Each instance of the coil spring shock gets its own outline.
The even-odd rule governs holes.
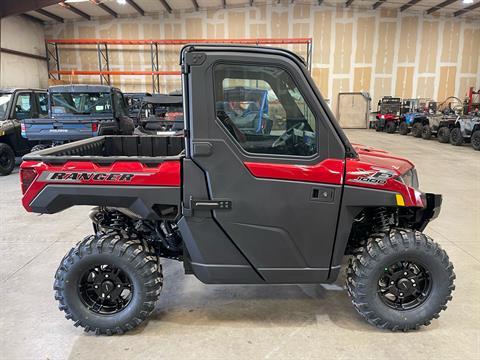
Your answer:
[[[386,208],[383,207],[376,210],[372,217],[373,228],[377,231],[388,231],[390,227],[390,223],[389,216],[388,212]]]
[[[123,219],[121,214],[119,212],[116,212],[112,213],[110,225],[109,225],[111,228],[120,230],[124,227],[125,223],[124,219]]]

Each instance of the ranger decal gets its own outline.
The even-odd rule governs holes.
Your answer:
[[[39,180],[41,181],[56,182],[85,182],[96,181],[103,182],[101,181],[116,182],[131,182],[135,176],[147,176],[151,174],[139,173],[101,172],[71,172],[59,171],[57,172],[43,172]]]

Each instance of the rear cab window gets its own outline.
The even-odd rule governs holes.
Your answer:
[[[60,92],[51,94],[52,110],[52,115],[80,115],[103,114],[108,114],[112,112],[111,98],[110,93],[104,92],[99,93],[97,92]]]

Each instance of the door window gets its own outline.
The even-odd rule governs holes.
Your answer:
[[[48,117],[48,98],[46,93],[38,93],[34,94],[36,95],[38,107],[38,111],[39,117]]]
[[[114,103],[116,114],[117,117],[128,116],[128,112],[127,110],[125,101],[122,94],[116,91],[113,94]]]
[[[316,120],[310,108],[289,73],[281,68],[272,66],[234,65],[219,64],[214,67],[215,91],[215,108],[217,118],[228,132],[244,150],[251,153],[302,156],[311,156],[317,153],[318,138]]]
[[[31,116],[31,110],[32,106],[31,97],[30,93],[20,93],[17,97],[15,105],[15,118],[21,120],[32,117]]]

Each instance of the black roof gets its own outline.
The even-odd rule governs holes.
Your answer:
[[[213,43],[213,44],[206,43],[202,43],[198,44],[192,43],[183,46],[180,53],[180,64],[182,64],[183,53],[191,50],[216,51],[239,51],[252,52],[276,54],[281,54],[288,57],[292,58],[298,61],[306,67],[308,66],[304,58],[292,51],[282,48],[266,46],[245,45]]]
[[[0,93],[13,93],[16,91],[46,91],[45,89],[33,88],[16,87],[12,87],[10,88],[0,88]]]
[[[173,95],[155,94],[155,95],[143,97],[142,101],[146,103],[149,103],[163,105],[179,105],[183,104],[183,100],[182,96],[177,95]]]
[[[59,85],[51,86],[47,89],[50,93],[71,92],[85,92],[100,93],[111,92],[113,89],[120,90],[116,88],[111,86],[105,85],[92,85],[74,84],[69,85]]]

